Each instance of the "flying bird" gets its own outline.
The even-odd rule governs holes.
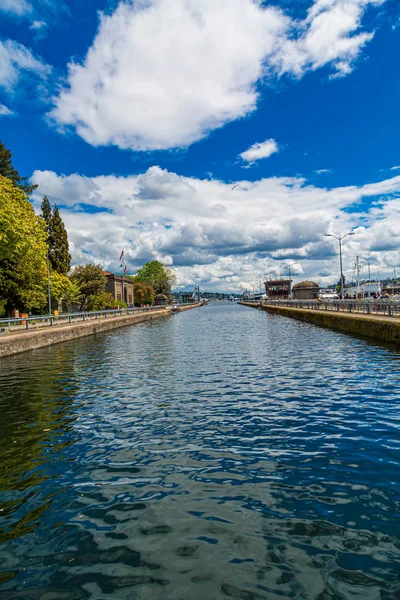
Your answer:
[[[231,191],[232,191],[237,187],[239,187],[239,184],[237,184],[233,186]]]

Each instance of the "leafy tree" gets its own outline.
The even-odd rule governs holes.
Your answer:
[[[61,301],[64,307],[66,307],[68,311],[72,304],[80,301],[80,290],[78,285],[70,280],[66,275],[62,275],[52,270],[50,277],[50,281],[51,297],[58,305]]]
[[[142,268],[138,270],[135,278],[135,282],[141,282],[151,286],[156,294],[162,293],[169,296],[171,293],[171,286],[176,280],[176,276],[172,269],[165,267],[161,262],[154,260],[144,264]]]
[[[154,301],[154,290],[151,285],[139,281],[134,283],[134,300],[136,306],[140,306],[143,304],[152,304]]]
[[[90,311],[94,311],[107,310],[112,309],[115,305],[115,301],[111,294],[105,291],[103,291],[95,295],[89,296],[86,308],[86,310]]]
[[[104,290],[105,292],[106,278],[100,265],[86,264],[74,268],[70,276],[71,281],[78,286],[81,296],[81,301],[80,310],[86,310],[89,303],[89,298],[100,295]]]
[[[67,231],[59,213],[57,204],[52,211],[48,197],[44,196],[41,206],[42,216],[45,222],[48,235],[49,253],[49,258],[52,268],[57,272],[61,274],[66,275],[70,269],[71,257],[69,253],[69,247]]]
[[[16,186],[20,188],[25,194],[30,195],[39,186],[28,184],[28,177],[21,177],[18,172],[14,167],[12,163],[12,156],[11,151],[6,148],[2,142],[0,142],[0,175],[7,178],[12,180]]]
[[[43,220],[35,214],[33,207],[27,198],[23,190],[16,187],[11,180],[0,175],[0,297],[3,310],[8,314],[15,308],[28,310],[33,309],[39,309],[45,305],[46,297],[45,291],[47,278],[46,258],[47,246],[46,233]]]

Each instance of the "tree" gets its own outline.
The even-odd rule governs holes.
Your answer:
[[[63,275],[55,271],[52,271],[50,277],[51,298],[59,305],[60,303],[69,310],[72,304],[80,301],[80,290],[77,284],[73,282],[65,275]]]
[[[44,307],[46,300],[46,290],[47,272],[46,263],[47,243],[45,227],[42,219],[36,215],[33,208],[22,189],[17,188],[11,179],[0,176],[0,296],[3,309],[8,315],[14,308],[30,310]]]
[[[171,286],[176,280],[176,276],[172,269],[165,267],[161,262],[154,260],[144,264],[142,268],[138,270],[135,278],[135,282],[141,282],[151,286],[156,294],[162,293],[169,296],[171,293]]]
[[[29,184],[27,177],[21,177],[18,172],[14,167],[12,163],[12,158],[11,151],[6,148],[2,142],[0,142],[0,175],[9,179],[13,181],[15,185],[21,189],[26,195],[31,195],[32,193],[38,186]]]
[[[87,264],[75,267],[70,275],[70,280],[79,287],[81,298],[81,302],[80,309],[81,311],[86,309],[89,303],[89,298],[100,294],[105,291],[106,278],[100,265]]]
[[[138,281],[134,283],[134,300],[136,306],[140,306],[143,304],[153,304],[154,300],[154,290],[151,285]]]
[[[57,204],[52,211],[48,197],[44,196],[41,206],[42,216],[45,222],[48,235],[49,253],[49,260],[52,267],[55,271],[61,274],[66,275],[70,269],[71,257],[69,253],[69,247],[67,231],[59,213]]]

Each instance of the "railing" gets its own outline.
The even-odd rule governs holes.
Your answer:
[[[58,316],[38,316],[0,319],[0,334],[10,333],[15,331],[39,329],[43,327],[56,326],[81,322],[86,322],[101,319],[112,318],[151,311],[165,310],[164,306],[153,306],[153,307],[107,310],[99,311],[62,314]]]
[[[264,300],[263,305],[270,305],[324,311],[330,311],[354,313],[360,314],[385,316],[390,317],[400,317],[400,302],[365,301],[347,300],[320,301],[316,300],[311,301],[307,300],[303,301],[297,300]]]

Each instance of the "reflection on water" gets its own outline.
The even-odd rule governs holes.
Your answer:
[[[0,598],[8,600],[99,599],[248,600],[289,598],[328,600],[400,598],[400,540],[399,413],[400,352],[294,321],[229,304],[221,304],[177,315],[166,321],[140,325],[0,361]]]

